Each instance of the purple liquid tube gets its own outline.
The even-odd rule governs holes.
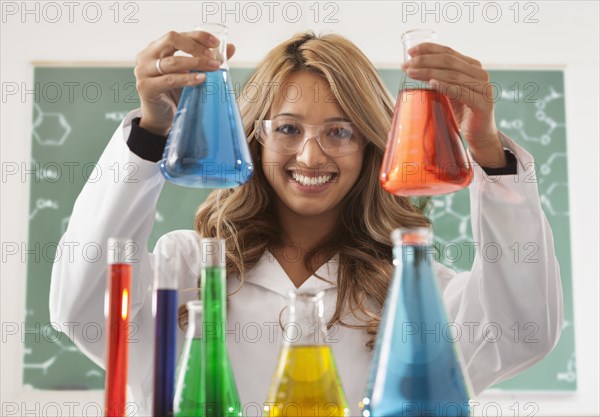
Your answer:
[[[164,238],[159,241],[155,250],[154,281],[154,301],[153,308],[155,319],[154,381],[153,398],[153,417],[169,417],[173,415],[173,406],[175,383],[176,356],[177,340],[176,336],[177,328],[178,288],[179,254],[177,250],[177,242]]]

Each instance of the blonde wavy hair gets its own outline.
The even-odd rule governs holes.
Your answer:
[[[409,199],[391,195],[381,188],[378,178],[393,113],[393,100],[371,62],[353,43],[341,36],[333,34],[317,36],[311,31],[296,35],[277,46],[258,64],[257,69],[247,82],[238,99],[244,127],[254,162],[261,162],[261,145],[255,138],[255,121],[265,119],[278,89],[291,74],[300,71],[310,71],[326,79],[341,108],[367,141],[361,175],[342,202],[344,209],[337,232],[303,256],[305,265],[313,274],[320,265],[316,265],[317,254],[340,254],[337,282],[338,290],[336,309],[328,325],[337,324],[364,329],[368,335],[366,346],[372,349],[380,320],[380,316],[392,274],[392,246],[390,235],[393,229],[403,226],[430,226],[430,220]],[[245,273],[257,263],[265,251],[282,245],[279,226],[274,208],[275,196],[260,163],[255,163],[253,180],[241,186],[230,189],[213,191],[196,212],[195,227],[200,236],[225,238],[227,257],[227,275],[238,274],[243,286]],[[346,307],[359,320],[351,325],[342,321]]]

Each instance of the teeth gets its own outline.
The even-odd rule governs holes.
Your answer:
[[[292,172],[292,176],[296,181],[305,186],[312,186],[321,185],[327,182],[332,178],[332,174],[316,177],[307,177],[295,172]]]

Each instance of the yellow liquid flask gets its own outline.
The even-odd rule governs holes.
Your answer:
[[[319,416],[350,416],[347,401],[340,381],[331,347],[327,343],[326,323],[323,317],[323,291],[317,293],[313,292],[289,293],[288,317],[283,324],[283,342],[279,362],[264,409],[264,417]]]

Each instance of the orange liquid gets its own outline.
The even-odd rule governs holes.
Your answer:
[[[444,194],[456,191],[466,187],[472,180],[472,169],[461,138],[457,123],[452,111],[448,97],[434,90],[418,89],[407,89],[399,93],[380,175],[380,182],[385,190],[398,196],[424,196]]]
[[[131,264],[111,264],[109,268],[108,294],[107,343],[107,354],[105,396],[105,417],[125,417],[126,399],[126,391],[128,360],[128,333],[131,277]]]

